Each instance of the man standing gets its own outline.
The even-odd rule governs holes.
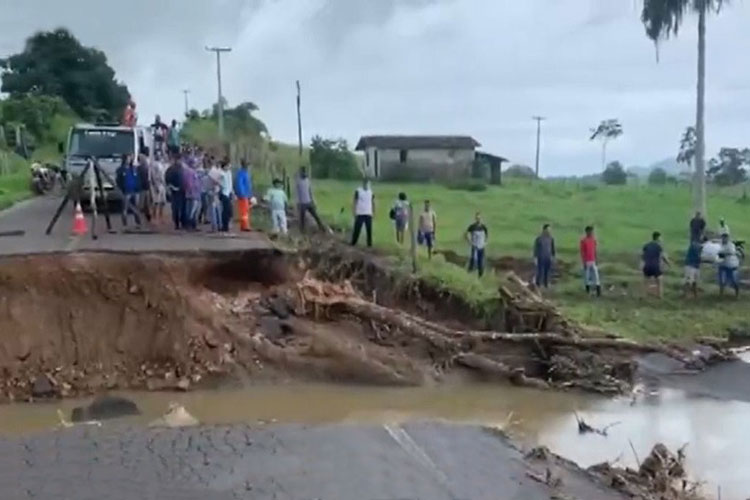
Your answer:
[[[236,174],[235,193],[237,197],[237,203],[240,222],[240,231],[250,231],[250,226],[251,210],[250,199],[253,195],[252,188],[252,180],[246,159],[242,159],[240,168]]]
[[[544,286],[544,288],[548,288],[551,269],[554,259],[556,255],[555,242],[550,232],[550,224],[544,224],[540,235],[534,240],[534,249],[533,254],[536,266],[536,273],[535,282],[538,287]]]
[[[193,230],[197,230],[197,217],[200,207],[201,188],[197,173],[194,160],[190,165],[183,166],[183,174],[185,198],[185,213],[186,229]]]
[[[698,291],[698,284],[700,273],[702,246],[701,242],[697,240],[692,240],[690,243],[686,253],[685,262],[684,295],[687,295],[688,291],[692,292],[693,297],[697,299]]]
[[[706,225],[705,219],[702,216],[701,212],[699,210],[690,222],[689,229],[690,227],[690,237],[691,241],[696,241],[700,242],[703,237]]]
[[[169,127],[161,121],[160,115],[156,114],[154,122],[151,126],[153,135],[155,150],[164,155],[166,152],[165,144],[169,130]]]
[[[123,192],[122,209],[122,219],[123,227],[127,227],[127,215],[132,212],[137,227],[140,227],[141,222],[138,213],[138,194],[140,190],[140,183],[137,171],[132,161],[132,156],[126,155],[123,159],[121,164],[116,171],[116,181],[118,188]]]
[[[283,188],[283,182],[279,179],[274,179],[272,188],[269,189],[265,197],[269,204],[271,213],[273,232],[277,234],[287,235],[286,207],[288,202],[286,194]]]
[[[229,233],[230,222],[232,218],[232,208],[233,182],[231,168],[228,158],[225,157],[222,161],[222,172],[221,181],[220,198],[222,209],[222,218],[221,231],[225,233]]]
[[[592,287],[595,287],[596,295],[601,297],[601,287],[597,263],[597,242],[594,233],[594,229],[592,225],[585,228],[585,234],[580,243],[580,253],[583,267],[584,277],[584,282],[586,293],[590,294]]]
[[[372,222],[375,211],[375,204],[374,195],[371,189],[369,180],[364,178],[361,187],[357,188],[354,193],[352,210],[355,218],[351,243],[352,247],[357,245],[363,224],[365,226],[367,242],[367,247],[372,247]]]
[[[436,214],[431,208],[430,200],[424,200],[424,209],[421,214],[420,212],[418,230],[418,240],[426,246],[428,251],[428,259],[431,259],[435,240],[436,230]]]
[[[183,178],[183,167],[178,155],[174,155],[172,159],[172,163],[165,173],[165,178],[167,189],[170,199],[172,217],[175,231],[185,227],[185,194]]]
[[[657,295],[660,300],[663,296],[662,273],[662,263],[669,266],[669,261],[664,251],[660,241],[661,233],[655,230],[652,235],[652,240],[643,246],[642,253],[642,270],[644,278],[644,287],[647,294],[651,278],[655,281],[657,288]]]
[[[298,212],[299,218],[300,232],[305,233],[306,217],[307,212],[311,215],[320,229],[325,229],[324,225],[318,216],[312,191],[311,185],[311,181],[307,173],[306,166],[301,166],[295,183],[296,191]]]
[[[721,237],[721,246],[719,252],[720,261],[719,266],[719,279],[720,295],[723,295],[725,286],[728,284],[734,289],[736,298],[739,296],[739,288],[737,280],[737,271],[739,267],[739,260],[735,245],[731,240],[728,233],[724,233]]]
[[[138,158],[138,165],[137,170],[139,181],[139,195],[140,209],[148,222],[151,222],[151,198],[150,194],[151,190],[150,171],[150,166],[148,158],[145,154],[140,154]]]
[[[216,163],[213,163],[210,168],[208,175],[210,190],[210,207],[209,218],[212,232],[217,232],[221,231],[223,218],[222,213],[221,192],[221,188],[223,177],[223,173]]]
[[[482,220],[480,212],[475,212],[475,221],[467,229],[466,233],[466,238],[470,246],[470,256],[468,270],[471,273],[476,269],[480,278],[484,275],[484,265],[485,249],[488,239],[488,231]]]

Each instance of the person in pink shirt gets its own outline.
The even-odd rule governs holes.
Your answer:
[[[594,233],[594,229],[592,225],[585,228],[585,235],[580,241],[580,252],[584,276],[584,283],[587,294],[590,294],[593,286],[597,296],[601,296],[601,287],[599,274],[597,264],[597,242]]]

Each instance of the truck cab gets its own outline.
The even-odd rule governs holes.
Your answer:
[[[115,190],[113,184],[117,169],[126,155],[131,155],[134,159],[134,164],[138,164],[139,155],[143,154],[150,159],[153,152],[152,143],[153,137],[144,127],[129,127],[118,125],[104,125],[76,124],[69,130],[64,159],[64,167],[67,171],[69,176],[74,177],[79,175],[85,167],[89,158],[94,158],[110,179],[105,176],[102,180],[107,202],[116,202],[121,201],[119,192]],[[91,178],[87,175],[83,180],[82,204],[90,201]],[[97,193],[97,199],[101,196]]]

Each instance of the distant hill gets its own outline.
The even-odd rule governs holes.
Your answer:
[[[645,178],[649,175],[652,170],[659,168],[665,170],[668,175],[677,176],[683,171],[687,170],[686,166],[677,162],[674,158],[666,158],[647,167],[637,166],[630,167],[627,169],[630,174]]]

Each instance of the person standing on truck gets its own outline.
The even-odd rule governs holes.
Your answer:
[[[250,199],[253,195],[252,180],[247,161],[244,157],[241,161],[240,168],[237,173],[234,189],[237,197],[237,204],[240,222],[239,223],[241,231],[250,231],[251,223],[251,208]]]
[[[120,165],[116,171],[116,180],[117,186],[123,194],[122,207],[122,219],[123,227],[127,227],[127,215],[132,212],[137,228],[140,228],[141,222],[138,213],[138,200],[140,188],[140,182],[137,170],[133,164],[131,155],[125,155]]]
[[[169,128],[167,140],[167,146],[170,154],[178,154],[180,151],[180,132],[176,120],[173,119],[171,123],[171,127]]]
[[[536,266],[536,271],[535,284],[539,287],[549,288],[550,276],[552,267],[556,254],[555,242],[550,231],[550,224],[544,224],[540,235],[535,239],[534,244],[533,256]]]
[[[183,179],[182,164],[178,155],[172,156],[172,163],[165,173],[165,178],[168,194],[170,198],[172,217],[175,230],[178,230],[184,227],[185,215],[185,195]]]
[[[166,124],[161,121],[161,117],[157,114],[155,117],[154,123],[151,126],[153,134],[153,138],[155,147],[155,150],[163,154],[166,153],[166,147],[165,147],[167,136],[169,132],[169,128]]]

